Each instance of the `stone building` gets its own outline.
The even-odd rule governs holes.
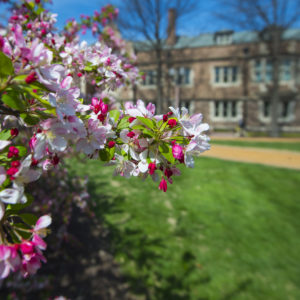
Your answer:
[[[257,33],[248,31],[242,32],[234,32],[229,30],[212,33],[206,33],[195,37],[175,36],[175,27],[171,30],[163,52],[163,71],[164,104],[165,110],[169,105],[176,106],[185,106],[193,112],[203,112],[204,120],[217,130],[233,130],[242,121],[249,131],[267,131],[270,126],[270,106],[272,85],[273,67],[267,44],[260,40]],[[287,29],[283,35],[283,41],[280,51],[280,87],[279,120],[280,130],[287,132],[300,132],[300,97],[299,93],[300,83],[300,29]],[[138,43],[134,45],[138,59],[138,66],[145,74],[144,82],[131,91],[123,91],[121,98],[128,100],[144,99],[155,103],[156,99],[156,61],[154,51],[148,50],[144,43]]]

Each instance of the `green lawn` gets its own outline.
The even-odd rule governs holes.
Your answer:
[[[212,144],[225,145],[233,146],[248,147],[268,148],[280,150],[300,151],[300,142],[266,142],[254,141],[250,141],[222,140],[216,140],[212,139],[211,142]]]
[[[236,163],[207,158],[199,158],[194,169],[183,169],[183,176],[176,178],[166,194],[157,189],[158,184],[148,180],[144,182],[136,178],[127,179],[119,177],[111,177],[112,169],[102,167],[100,162],[90,161],[82,163],[73,160],[68,163],[72,171],[90,177],[90,192],[98,204],[96,212],[109,230],[115,255],[128,279],[132,290],[151,299],[159,300],[194,299],[236,299],[271,300],[300,299],[300,207],[299,194],[300,172],[250,164]]]

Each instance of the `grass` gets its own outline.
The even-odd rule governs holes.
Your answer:
[[[176,178],[165,194],[157,189],[158,184],[150,181],[143,182],[136,178],[127,179],[119,177],[112,177],[112,168],[103,168],[99,162],[91,161],[80,163],[74,160],[68,162],[73,172],[90,177],[90,192],[98,204],[96,213],[109,230],[113,249],[132,290],[137,294],[146,295],[148,299],[163,300],[238,299],[265,300],[300,299],[300,211],[299,192],[300,172],[264,166],[223,161],[209,158],[201,158],[197,160],[195,169],[183,169],[183,176]]]
[[[296,151],[300,151],[300,142],[273,142],[253,141],[245,141],[225,140],[216,140],[212,139],[211,142],[213,144],[244,147],[254,147],[271,149],[284,150]]]

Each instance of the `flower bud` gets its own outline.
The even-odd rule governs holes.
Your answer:
[[[113,148],[115,145],[116,144],[115,141],[109,141],[108,143],[108,147],[111,148]]]
[[[10,131],[11,136],[14,137],[18,136],[19,132],[20,131],[16,128],[12,128]]]
[[[127,135],[129,138],[133,138],[135,135],[136,134],[132,131],[127,134]]]
[[[168,125],[172,128],[176,126],[177,125],[177,121],[175,119],[171,119],[168,121]]]
[[[37,80],[36,72],[32,72],[25,78],[25,82],[28,84],[29,84]]]
[[[159,185],[159,190],[163,190],[165,193],[167,190],[167,183],[165,179],[164,178],[163,176],[162,179]]]
[[[157,168],[155,163],[149,163],[148,168],[150,176],[151,174],[152,176]]]

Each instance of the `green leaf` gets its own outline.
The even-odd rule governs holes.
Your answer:
[[[146,129],[143,129],[142,131],[144,136],[147,137],[151,138],[155,136],[154,132],[151,131]]]
[[[26,224],[22,223],[14,223],[14,225],[13,225],[15,230],[21,237],[25,239],[29,239],[30,238],[32,234],[29,232],[24,231],[21,229],[26,229],[26,230],[30,229]]]
[[[136,118],[148,127],[148,128],[153,129],[154,129],[156,125],[153,121],[153,120],[146,118],[137,116],[139,117]]]
[[[27,153],[27,151],[26,147],[22,146],[16,146],[16,147],[19,151],[19,156],[22,157],[26,155]]]
[[[51,91],[41,83],[37,81],[35,81],[33,82],[29,85],[32,89],[37,89],[48,92],[53,92]]]
[[[117,122],[119,119],[120,115],[120,111],[118,110],[111,110],[109,113],[109,115],[112,119],[113,117],[114,122]]]
[[[6,105],[15,110],[22,111],[24,111],[26,107],[25,102],[25,101],[21,99],[20,94],[15,91],[11,90],[12,91],[9,91],[5,94],[3,94],[1,99]]]
[[[128,128],[130,123],[128,122],[128,118],[130,117],[123,117],[119,122],[118,127],[117,125],[117,129],[121,130],[122,129]]]
[[[30,213],[22,213],[24,214],[19,214],[19,217],[27,224],[32,226],[35,225],[38,219],[38,217]]]
[[[160,145],[159,148],[160,153],[171,163],[175,163],[175,158],[173,156],[171,147],[166,143],[164,143]]]
[[[27,198],[27,202],[22,204],[23,203],[13,204],[8,204],[6,209],[6,213],[7,215],[14,214],[20,210],[21,210],[27,207],[32,204],[33,200],[33,197],[31,195],[27,194],[25,194]]]
[[[7,157],[7,155],[8,151],[6,151],[0,155],[0,161],[3,162],[8,162],[12,161],[12,159]]]
[[[180,136],[177,136],[173,137],[170,139],[178,142],[182,144],[188,144],[189,142],[189,141],[186,137]]]
[[[165,122],[160,126],[159,131],[162,132],[163,132],[166,126],[167,126],[167,122]]]
[[[14,74],[14,70],[13,65],[11,59],[7,57],[4,53],[0,51],[0,77],[6,77]]]
[[[48,101],[42,98],[36,93],[34,93],[32,89],[30,87],[26,86],[22,85],[24,86],[22,86],[25,91],[31,96],[38,101],[43,104],[44,107],[51,110],[52,108],[53,110],[53,108]]]
[[[111,160],[114,156],[115,151],[115,147],[111,147],[113,148],[106,148],[99,150],[99,156],[102,161],[106,161],[107,162]]]
[[[160,153],[168,153],[169,152],[169,148],[167,144],[165,143],[159,145],[159,149]]]
[[[0,140],[7,140],[11,137],[10,130],[6,129],[5,129],[1,131],[0,134]]]
[[[89,72],[93,70],[93,67],[91,66],[85,66],[84,70]]]
[[[22,119],[23,119],[26,124],[33,126],[39,123],[40,122],[40,118],[35,114],[31,114],[23,113],[21,114],[20,115]]]
[[[144,130],[145,129],[144,125],[135,125],[131,127],[133,128],[131,129],[138,130]]]

